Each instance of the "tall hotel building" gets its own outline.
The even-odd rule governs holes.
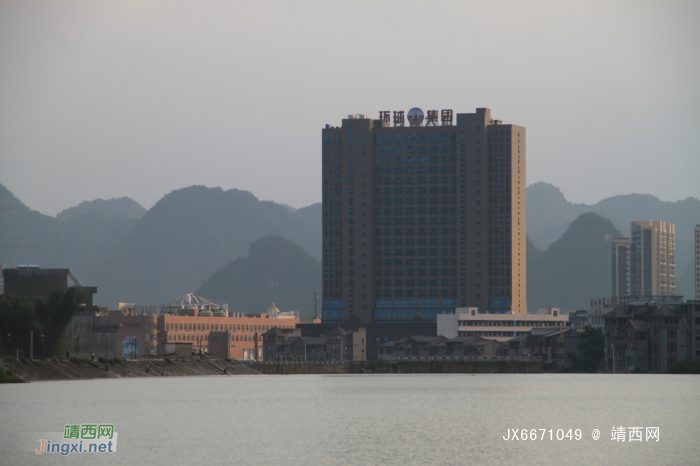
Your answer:
[[[526,129],[492,119],[490,109],[481,108],[472,113],[453,114],[452,110],[422,110],[414,108],[405,115],[403,111],[381,112],[378,120],[362,115],[351,115],[338,127],[326,126],[323,132],[323,321],[396,322],[435,318],[439,313],[454,313],[456,307],[479,307],[495,313],[526,313],[526,175]]]

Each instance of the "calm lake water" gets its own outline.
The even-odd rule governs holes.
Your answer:
[[[159,465],[239,464],[244,465],[367,465],[371,464],[502,465],[594,465],[700,465],[700,376],[663,375],[475,375],[232,376],[66,381],[0,386],[0,465],[62,464]],[[75,454],[64,457],[54,454],[34,454],[43,432],[63,432],[64,424],[113,423],[119,435],[116,454]],[[612,442],[611,427],[659,427],[659,442]],[[547,429],[545,440],[527,441],[504,441],[509,429]],[[556,440],[556,429],[583,431],[581,440]],[[602,432],[599,441],[591,438],[595,427]],[[549,429],[553,430],[554,440],[549,440]]]

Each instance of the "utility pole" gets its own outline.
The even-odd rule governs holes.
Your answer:
[[[318,289],[315,289],[314,296],[314,316],[317,317],[318,317]]]
[[[30,331],[30,360],[34,360],[33,353],[34,355],[33,340],[33,331]]]

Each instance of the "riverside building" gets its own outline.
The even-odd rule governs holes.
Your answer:
[[[451,110],[423,110],[415,108],[408,111],[380,112],[379,119],[363,115],[349,115],[338,128],[328,125],[322,130],[323,216],[323,320],[328,323],[346,321],[394,323],[416,319],[435,320],[438,314],[454,313],[456,307],[479,307],[492,313],[526,313],[526,172],[526,128],[493,120],[490,109],[480,108],[473,113],[455,113]]]
[[[439,315],[437,319],[437,333],[447,338],[466,337],[472,337],[476,336],[503,342],[530,332],[534,329],[544,328],[548,330],[575,327],[577,323],[570,321],[568,314],[562,314],[558,308],[543,308],[532,314],[495,314],[483,312],[477,308],[458,308],[454,314]]]
[[[94,350],[97,355],[107,354],[130,359],[145,356],[167,356],[175,354],[175,347],[182,346],[189,348],[188,353],[206,353],[215,358],[248,359],[262,359],[262,334],[276,328],[291,332],[300,321],[298,312],[280,312],[274,304],[263,314],[247,314],[228,311],[225,306],[218,306],[205,298],[189,293],[173,300],[161,307],[160,315],[140,313],[133,309],[110,311],[95,318],[94,328],[114,328],[116,348],[101,347],[98,340],[94,348],[86,347],[84,343],[81,348]],[[69,335],[69,339],[88,341],[89,335]]]

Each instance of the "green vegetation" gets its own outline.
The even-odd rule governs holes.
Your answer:
[[[11,295],[5,298],[0,297],[0,334],[6,337],[9,333],[8,351],[12,352],[19,348],[25,356],[30,354],[30,330],[34,333],[34,354],[41,357],[59,354],[63,346],[66,328],[79,307],[80,300],[79,289],[72,287],[64,290],[58,290],[51,294],[47,301],[37,298],[31,300],[25,297],[19,297]]]
[[[689,359],[684,359],[677,362],[668,368],[666,372],[670,374],[700,374],[700,360],[696,359],[691,360]]]
[[[69,358],[70,362],[75,363],[81,366],[83,362],[89,364],[94,367],[99,368],[100,368],[100,365],[95,361],[89,358],[73,356]],[[107,361],[102,358],[97,359],[102,362],[106,362]]]
[[[602,330],[586,326],[581,334],[576,353],[569,352],[567,356],[572,365],[571,369],[575,372],[582,372],[595,373],[598,369],[604,358],[604,336]]]
[[[165,357],[164,360],[166,362],[169,364],[172,364],[173,362],[171,358],[167,357]]]
[[[12,369],[6,369],[0,366],[0,383],[21,383],[26,382],[21,378],[14,374]]]

